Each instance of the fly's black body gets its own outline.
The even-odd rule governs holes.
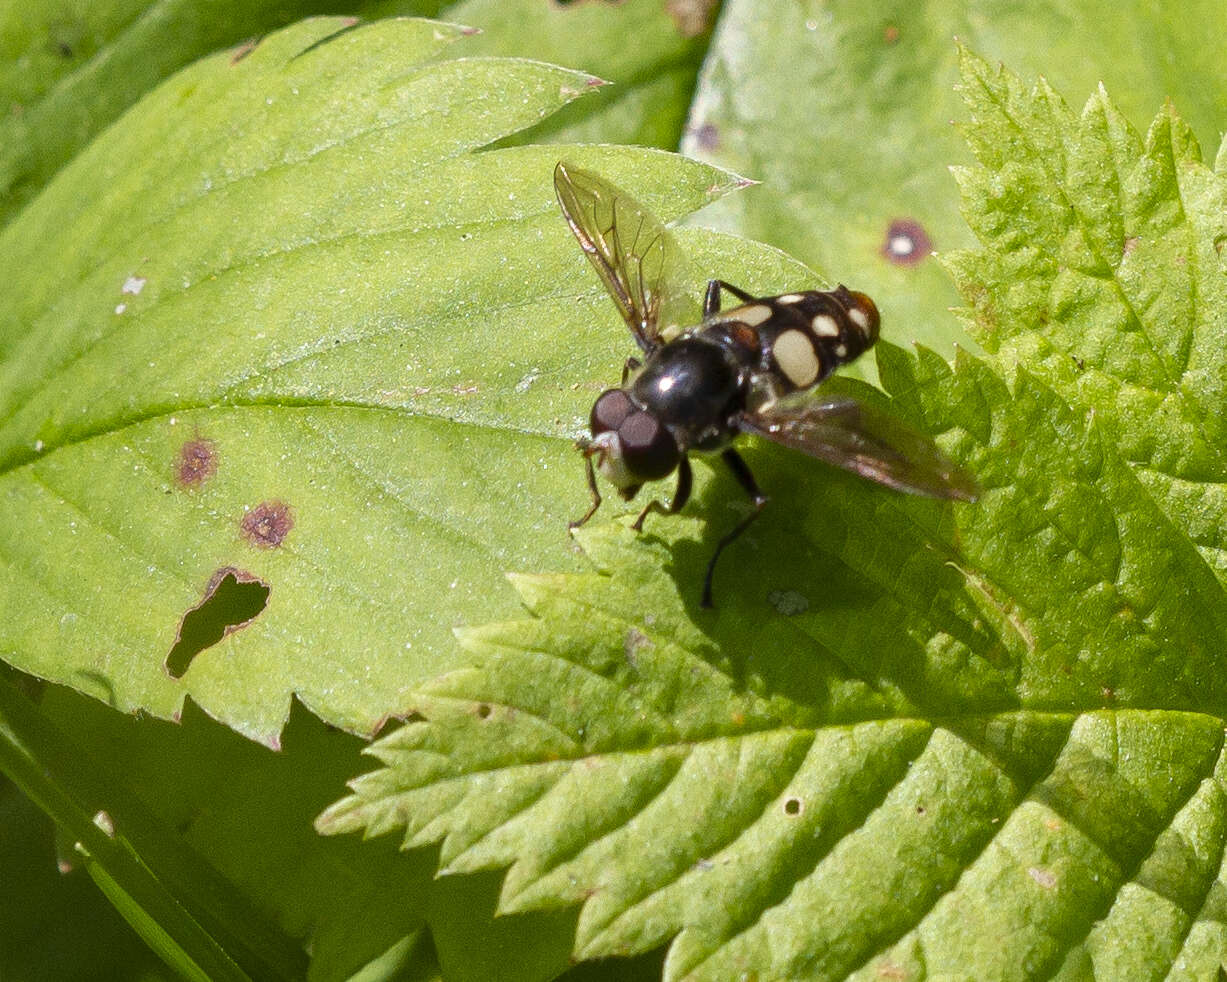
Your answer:
[[[768,501],[732,442],[740,433],[753,433],[900,491],[948,499],[975,500],[976,483],[947,459],[930,439],[890,416],[849,398],[801,398],[838,368],[873,346],[879,335],[879,314],[870,297],[841,286],[832,291],[803,291],[757,298],[719,280],[709,281],[700,324],[683,328],[670,315],[687,301],[677,251],[664,227],[630,197],[596,175],[559,162],[554,183],[563,214],[638,343],[644,359],[628,358],[620,387],[604,391],[595,402],[590,416],[591,438],[580,442],[593,504],[575,526],[585,523],[601,504],[595,473],[598,469],[626,501],[634,498],[644,483],[678,472],[677,489],[668,508],[653,500],[642,510],[633,526],[638,531],[650,512],[679,512],[692,489],[688,453],[718,453],[754,503],[754,509],[720,540],[706,570],[702,605],[710,608],[714,569],[722,550],[750,525]],[[739,302],[722,310],[724,292]]]

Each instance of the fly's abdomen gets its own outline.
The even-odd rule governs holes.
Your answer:
[[[879,333],[879,316],[873,301],[863,294],[847,290],[843,285],[832,291],[807,291],[770,297],[721,312],[709,322],[707,330],[723,334],[748,328],[756,334],[758,358],[752,373],[753,385],[761,399],[771,400],[818,384],[840,366],[852,361],[874,344]]]

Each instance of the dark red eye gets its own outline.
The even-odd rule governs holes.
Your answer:
[[[590,415],[590,424],[591,432],[595,436],[602,432],[618,430],[626,418],[636,409],[626,392],[620,389],[612,389],[604,392],[597,398]]]
[[[618,429],[618,437],[624,462],[628,471],[637,478],[647,481],[665,477],[677,466],[680,456],[678,447],[671,433],[657,419],[647,412],[635,411],[626,417]]]

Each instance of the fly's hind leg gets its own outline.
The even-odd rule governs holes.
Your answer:
[[[722,280],[710,280],[707,287],[703,307],[703,317],[707,318],[721,311],[720,295],[722,289],[744,303],[752,303],[758,299]]]
[[[739,454],[730,447],[721,453],[721,457],[730,469],[740,485],[752,499],[753,511],[746,516],[728,533],[720,539],[707,567],[703,588],[701,606],[709,609],[714,606],[712,599],[713,576],[717,562],[724,549],[741,535],[760,514],[769,500],[760,490],[749,468]]]
[[[631,527],[637,532],[641,531],[644,521],[649,513],[654,512],[661,514],[675,514],[683,508],[690,496],[692,484],[692,473],[687,457],[681,456],[678,466],[678,484],[668,509],[654,498],[642,511]]]

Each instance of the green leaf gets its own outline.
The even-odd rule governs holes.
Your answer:
[[[1227,238],[1227,171],[1205,167],[1192,132],[1170,104],[1160,112],[1143,140],[1101,90],[1075,115],[1045,82],[1029,92],[1017,78],[966,53],[963,94],[974,121],[968,132],[979,166],[957,170],[965,214],[985,249],[952,254],[947,261],[970,308],[964,312],[973,336],[1004,365],[1023,362],[1072,402],[1093,409],[1140,479],[1223,579],[1227,579],[1227,422],[1221,409],[1227,399],[1227,277],[1222,248]]]
[[[196,58],[224,46],[248,43],[263,33],[309,14],[343,12],[348,5],[318,0],[248,0],[237,5],[207,0],[94,0],[86,4],[65,0],[11,0],[0,6],[0,172],[0,225],[21,209],[72,156],[150,88]],[[427,13],[434,4],[400,2],[398,13]]]
[[[0,267],[27,270],[0,316],[0,490],[7,520],[0,527],[0,651],[14,667],[77,687],[121,709],[174,718],[186,696],[242,733],[274,745],[294,692],[321,718],[355,732],[373,732],[415,683],[461,663],[449,627],[514,612],[514,595],[491,576],[542,559],[573,568],[564,526],[584,504],[582,471],[569,446],[584,424],[592,395],[615,377],[629,340],[557,211],[549,176],[561,155],[630,184],[651,209],[671,219],[740,184],[729,174],[656,151],[608,148],[524,147],[474,152],[590,90],[590,76],[519,59],[452,58],[448,49],[465,30],[426,21],[385,21],[351,30],[348,20],[314,20],[272,35],[237,62],[229,52],[200,62],[156,90],[92,145],[0,237]],[[756,271],[813,275],[760,247],[700,233],[696,256],[754,288]],[[195,610],[224,639],[196,654],[175,645],[186,615]],[[245,615],[225,614],[218,594],[250,587]]]
[[[362,776],[316,823],[326,833],[396,834],[407,848],[439,843],[442,874],[505,870],[498,909],[505,914],[578,906],[574,957],[591,960],[667,948],[666,979],[791,978],[1208,978],[1227,957],[1227,934],[1220,913],[1227,824],[1225,747],[1227,595],[1175,507],[1135,468],[1101,407],[1067,400],[1045,371],[961,354],[952,366],[926,348],[913,357],[885,342],[878,346],[878,371],[896,412],[930,434],[976,475],[984,493],[977,504],[940,504],[880,490],[773,446],[751,444],[744,453],[772,505],[717,573],[715,614],[696,608],[702,571],[716,541],[738,514],[733,481],[709,482],[693,517],[652,518],[637,537],[625,519],[576,532],[595,571],[513,576],[529,617],[459,631],[472,664],[418,687],[403,708],[411,721],[370,747],[383,766]],[[1029,166],[1025,138],[1078,147],[1079,122],[1064,127],[1019,123],[1018,145],[999,150],[1003,174]],[[1044,121],[1051,96],[1014,89],[1003,117]],[[1019,192],[997,206],[1004,225],[1027,205],[1045,214],[1047,198]],[[996,116],[968,127],[975,145],[999,145]],[[1178,318],[1154,327],[1161,347],[1183,329]],[[873,400],[865,385],[846,379],[830,388]],[[1104,208],[1085,220],[1087,237],[1103,236]],[[966,85],[980,81],[981,63],[968,59]],[[1163,294],[1166,271],[1154,266],[1154,295]]]
[[[1143,121],[1164,98],[1174,98],[1203,139],[1217,136],[1227,115],[1227,89],[1204,81],[1221,76],[1221,39],[1227,31],[1227,7],[1215,0],[1198,0],[1177,6],[1103,0],[1074,4],[1002,0],[972,5],[941,0],[894,0],[869,4],[846,0],[726,0],[695,99],[682,151],[762,181],[762,185],[706,210],[702,220],[780,246],[805,262],[878,298],[885,330],[897,339],[916,339],[946,354],[967,341],[946,312],[959,298],[930,254],[973,245],[959,212],[947,168],[966,153],[950,121],[961,114],[952,88],[959,74],[955,39],[1028,72],[1043,73],[1066,91],[1089,92],[1101,79],[1126,98],[1125,115]],[[895,222],[896,232],[916,249],[905,262],[890,256],[887,247]]]
[[[442,842],[442,872],[508,868],[499,904],[505,913],[579,903],[575,955],[588,959],[638,952],[671,941],[667,978],[841,977],[927,970],[977,978],[1035,977],[1079,951],[1094,959],[1150,904],[1180,890],[1155,949],[1178,946],[1217,877],[1224,829],[1220,778],[1224,684],[1216,668],[1227,621],[1222,589],[1087,417],[1071,411],[1036,381],[1022,377],[1012,395],[984,365],[966,357],[955,375],[932,356],[916,363],[893,350],[882,364],[888,387],[961,431],[960,443],[986,488],[983,502],[953,513],[835,479],[805,507],[787,490],[773,501],[779,521],[736,559],[740,583],[725,590],[715,622],[696,624],[692,596],[705,556],[684,543],[701,531],[697,520],[660,522],[642,539],[615,523],[579,533],[600,573],[516,577],[517,588],[535,618],[462,631],[473,665],[422,687],[407,707],[422,716],[371,748],[386,767],[354,780],[354,793],[320,817],[324,832],[402,833],[407,847]],[[770,450],[750,457],[765,487],[802,485],[808,468]],[[1096,522],[1070,525],[1069,501],[1121,526],[1116,546],[1095,541]],[[1162,955],[1149,949],[1136,954],[1137,977]],[[1204,861],[1192,843],[1204,833],[1215,843]]]
[[[674,149],[678,146],[706,44],[707,23],[703,16],[686,18],[680,4],[665,4],[657,0],[623,0],[615,5],[605,2],[560,3],[537,0],[463,0],[447,9],[448,19],[481,28],[482,32],[469,46],[476,52],[522,56],[582,69],[612,83],[504,142],[508,144],[582,142],[621,143]],[[704,13],[701,3],[694,10]]]
[[[336,786],[359,765],[360,740],[326,726],[297,705],[284,731],[280,753],[272,753],[215,723],[190,704],[178,724],[123,716],[92,700],[60,687],[49,687],[38,708],[50,723],[90,751],[85,763],[103,789],[94,807],[114,809],[118,828],[126,826],[117,798],[136,794],[157,824],[156,853],[146,835],[139,843],[141,856],[170,888],[194,906],[205,903],[211,920],[250,944],[263,941],[267,928],[250,908],[276,920],[291,946],[311,952],[310,978],[321,981],[343,979],[425,926],[435,856],[427,852],[405,855],[352,841],[322,839],[311,830],[311,820],[335,793]],[[217,873],[221,886],[191,874],[175,851],[202,856]]]
[[[133,933],[85,875],[64,875],[56,866],[53,823],[8,781],[0,781],[0,822],[5,830],[0,839],[0,867],[4,872],[4,889],[0,894],[0,972],[6,978],[34,980],[43,979],[140,977],[151,982],[175,978]]]

